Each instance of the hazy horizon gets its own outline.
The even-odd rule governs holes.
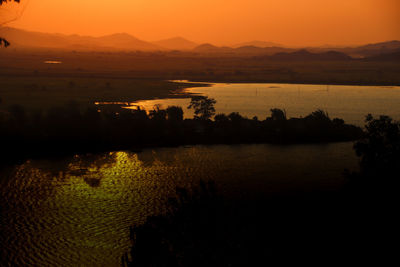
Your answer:
[[[139,39],[154,42],[179,36],[199,44],[210,43],[220,46],[231,45],[257,40],[296,47],[332,45],[337,46],[352,46],[400,39],[400,20],[398,13],[400,2],[395,0],[330,0],[326,1],[310,0],[271,0],[267,1],[257,0],[232,0],[227,6],[226,1],[218,0],[191,1],[173,0],[167,2],[159,0],[149,0],[145,2],[121,0],[101,2],[92,0],[83,2],[76,0],[57,2],[49,0],[26,1],[19,5],[13,4],[13,8],[18,8],[16,20],[3,25],[37,32],[86,35],[97,37],[117,33],[127,33]]]
[[[254,43],[269,43],[268,47],[269,46],[273,46],[291,48],[299,48],[316,47],[328,47],[337,48],[354,47],[372,44],[389,42],[394,41],[400,41],[400,38],[396,39],[390,39],[382,40],[374,42],[361,43],[357,44],[341,44],[327,43],[312,45],[289,45],[282,43],[273,42],[269,40],[265,40],[261,38],[257,39],[249,40],[245,40],[241,42],[225,44],[220,44],[210,41],[196,42],[182,35],[171,36],[163,39],[152,40],[148,40],[136,35],[126,32],[114,32],[102,35],[94,35],[73,33],[51,32],[45,32],[33,30],[26,29],[17,27],[11,27],[9,25],[5,26],[0,26],[0,28],[6,28],[20,30],[28,32],[43,34],[56,35],[63,35],[67,37],[74,36],[96,38],[106,37],[114,35],[122,34],[126,34],[138,39],[138,40],[146,42],[146,43],[160,45],[156,43],[177,39],[180,39],[192,42],[198,46],[209,44],[214,45],[218,47],[229,47],[236,48],[242,46],[250,46],[263,47],[257,44],[251,44]],[[161,45],[159,46],[162,48],[164,47]]]

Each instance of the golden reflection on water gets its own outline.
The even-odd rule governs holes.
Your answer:
[[[8,202],[5,206],[9,221],[5,223],[6,232],[12,233],[10,240],[0,240],[3,244],[8,243],[10,247],[24,247],[12,261],[22,265],[31,264],[44,266],[49,264],[74,266],[85,264],[93,266],[99,263],[98,256],[104,266],[113,266],[119,264],[119,258],[129,245],[129,236],[128,227],[133,224],[141,223],[149,215],[161,212],[169,190],[173,188],[167,184],[165,179],[159,179],[158,173],[162,172],[164,167],[162,163],[152,165],[150,169],[145,167],[136,154],[124,152],[114,152],[99,156],[77,156],[66,162],[60,162],[54,165],[50,162],[42,161],[33,162],[29,161],[15,168],[12,176],[16,178],[8,180],[7,191],[2,190],[2,197]]]
[[[7,255],[6,264],[21,266],[31,265],[40,266],[120,266],[120,256],[130,247],[129,234],[129,226],[142,223],[149,215],[163,213],[166,201],[177,185],[189,185],[201,179],[206,180],[213,179],[225,190],[247,196],[298,189],[311,190],[315,187],[335,188],[342,183],[341,174],[344,168],[354,168],[357,162],[350,143],[339,144],[323,145],[275,146],[267,145],[207,146],[150,149],[137,153],[123,151],[91,155],[76,156],[62,159],[28,161],[21,165],[0,172],[0,194],[2,223],[1,228],[4,234],[0,235],[0,249]]]
[[[49,61],[44,61],[45,64],[62,64],[62,61],[48,60]]]

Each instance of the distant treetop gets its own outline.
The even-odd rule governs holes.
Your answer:
[[[2,46],[7,47],[11,44],[5,39],[1,37],[0,38],[0,47]],[[20,0],[0,0],[0,5],[4,4],[2,3],[13,2],[20,3]]]
[[[8,2],[12,2],[13,1],[18,3],[21,1],[19,0],[0,0],[0,5],[4,4],[2,3],[5,2],[3,3]]]

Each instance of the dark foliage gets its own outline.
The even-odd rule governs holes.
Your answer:
[[[4,4],[2,3],[13,2],[13,1],[18,3],[21,1],[19,0],[0,0],[0,5]]]
[[[208,98],[207,96],[193,96],[191,99],[190,106],[189,104],[188,109],[194,109],[195,118],[200,119],[207,120],[211,118],[211,117],[215,115],[215,110],[214,105],[216,104],[216,100]]]
[[[181,122],[183,121],[183,117],[184,113],[181,107],[174,106],[170,106],[166,109],[167,115],[167,119],[172,122]]]
[[[369,114],[366,118],[366,130],[363,137],[355,143],[354,148],[358,157],[360,157],[360,172],[347,174],[350,181],[349,187],[352,189],[357,188],[357,193],[362,195],[373,194],[375,199],[385,200],[390,202],[394,201],[398,201],[397,196],[398,195],[400,166],[400,123],[392,120],[389,116],[381,116],[377,119]],[[385,208],[392,205],[385,204]]]
[[[0,46],[8,47],[10,44],[6,39],[0,37]]]
[[[177,188],[176,195],[169,199],[169,212],[161,216],[155,216],[148,218],[145,224],[131,228],[131,238],[133,245],[129,253],[124,255],[122,259],[123,265],[128,266],[213,266],[220,249],[225,247],[228,241],[227,236],[223,237],[217,234],[222,232],[224,225],[218,225],[222,215],[223,207],[222,199],[217,195],[215,184],[211,182],[200,182],[200,185],[188,190],[184,188]]]
[[[145,224],[131,228],[132,249],[122,259],[122,266],[280,266],[306,263],[310,265],[337,265],[344,262],[359,264],[374,264],[385,265],[397,257],[397,252],[390,241],[392,235],[398,227],[395,221],[398,199],[398,185],[393,188],[394,182],[387,183],[388,179],[399,179],[393,173],[398,174],[400,152],[399,148],[400,132],[398,123],[385,116],[375,119],[370,114],[367,118],[366,131],[363,138],[355,144],[355,151],[361,159],[361,172],[353,175],[349,185],[336,192],[298,193],[286,196],[257,196],[236,200],[218,196],[214,187],[201,182],[199,187],[194,190],[177,189],[177,196],[170,201],[171,210],[166,214],[150,217]],[[329,117],[324,111],[316,111],[309,115],[307,119],[322,124],[328,123]],[[230,117],[238,118],[238,113],[231,116],[217,115],[215,120],[219,123],[228,123]],[[282,117],[283,111],[274,110],[280,120],[284,121]],[[343,124],[342,120],[336,120],[334,124]]]
[[[364,137],[356,143],[354,147],[357,154],[361,159],[362,172],[369,175],[375,175],[378,173],[394,173],[400,166],[400,122],[394,122],[389,116],[380,116],[377,120],[370,115],[366,116],[366,131]]]
[[[340,120],[331,120],[320,111],[315,112],[303,119],[296,118],[286,119],[284,112],[276,109],[272,110],[272,116],[263,121],[256,119],[247,119],[236,113],[232,113],[227,116],[222,114],[215,116],[215,122],[208,119],[211,114],[215,100],[207,99],[207,111],[201,114],[199,118],[183,120],[183,110],[179,107],[169,107],[165,110],[157,106],[147,114],[144,110],[138,109],[134,110],[124,109],[112,105],[94,106],[82,111],[77,103],[72,102],[66,106],[53,108],[45,112],[40,110],[28,113],[23,107],[16,105],[0,112],[0,140],[3,152],[1,157],[4,162],[33,157],[105,151],[123,149],[137,149],[150,146],[170,146],[190,144],[214,144],[221,143],[225,144],[240,143],[288,143],[326,142],[355,140],[362,136],[362,130],[357,127],[345,124]],[[204,97],[198,101],[203,102]],[[202,109],[204,104],[199,104]]]
[[[2,46],[7,47],[11,44],[5,39],[1,37],[0,38],[0,47]],[[0,5],[4,4],[3,3],[11,2],[15,1],[14,2],[18,3],[21,1],[19,0],[0,0]]]

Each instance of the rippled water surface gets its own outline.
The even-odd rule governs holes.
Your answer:
[[[207,146],[149,149],[139,153],[127,152],[115,152],[96,155],[78,156],[55,160],[33,160],[0,171],[1,201],[1,237],[2,264],[22,266],[30,265],[41,266],[120,266],[120,256],[130,247],[128,226],[143,222],[148,215],[163,212],[165,200],[178,185],[188,185],[201,179],[214,179],[225,196],[234,197],[287,193],[293,191],[305,191],[319,189],[334,189],[343,184],[342,172],[345,168],[356,169],[357,160],[352,150],[352,143],[338,143],[325,145],[305,145],[285,146],[263,145]]]
[[[280,108],[286,110],[288,117],[296,117],[305,116],[318,109],[322,109],[328,112],[332,118],[337,117],[344,119],[348,123],[359,125],[363,125],[365,116],[369,113],[376,115],[389,115],[399,120],[400,118],[400,86],[361,86],[327,85],[287,84],[229,84],[217,83],[209,87],[187,88],[188,92],[206,95],[217,100],[216,109],[218,113],[226,113],[237,112],[250,118],[257,115],[260,120],[270,115],[269,110],[272,108]],[[147,110],[151,110],[155,104],[160,104],[165,107],[172,105],[186,107],[190,104],[190,99],[159,99],[136,102],[136,105],[142,106]],[[185,110],[185,114],[189,117],[194,114],[189,110]]]

